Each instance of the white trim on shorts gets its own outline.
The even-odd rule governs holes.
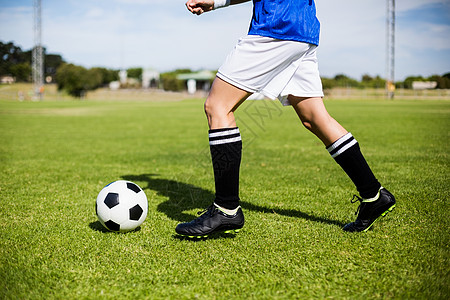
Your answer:
[[[219,69],[217,75],[221,79],[243,90],[253,93],[260,93],[273,100],[278,98],[283,105],[290,105],[287,99],[288,95],[293,95],[299,97],[323,97],[322,83],[319,75],[318,64],[316,54],[316,45],[301,42],[281,40],[272,38],[252,35],[247,35],[239,40],[236,46],[227,57],[225,61]]]

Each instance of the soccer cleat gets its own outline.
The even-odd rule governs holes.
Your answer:
[[[244,226],[244,216],[241,208],[239,207],[235,215],[229,215],[220,210],[218,207],[213,204],[204,211],[199,213],[201,216],[190,222],[178,224],[175,230],[179,235],[191,238],[205,238],[209,235],[216,232],[237,233]]]
[[[394,196],[388,191],[384,188],[381,188],[379,192],[379,197],[375,200],[363,199],[355,195],[351,202],[354,203],[360,200],[360,204],[355,214],[357,214],[357,219],[353,222],[345,225],[343,228],[344,231],[353,232],[365,232],[370,229],[377,219],[382,216],[384,217],[386,214],[394,209],[396,201]]]

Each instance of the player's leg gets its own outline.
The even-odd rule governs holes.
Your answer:
[[[251,94],[232,85],[217,77],[216,77],[214,81],[210,92],[206,100],[204,105],[209,127],[212,130],[224,128],[231,128],[236,127],[236,122],[234,116],[234,112],[238,107],[249,95]]]
[[[239,172],[241,159],[242,143],[240,133],[235,121],[234,112],[238,107],[251,94],[226,82],[219,78],[216,78],[213,83],[211,91],[205,103],[205,111],[210,129],[209,132],[209,141],[215,181],[215,204],[228,210],[236,210],[239,205]]]
[[[324,106],[322,98],[305,98],[289,96],[288,100],[294,108],[304,126],[318,137],[326,147],[330,154],[346,173],[354,183],[361,197],[358,197],[361,203],[358,217],[356,221],[345,226],[343,230],[350,231],[365,231],[369,229],[378,217],[385,214],[395,206],[395,200],[394,196],[381,186],[371,170],[362,154],[358,143],[351,134],[344,129],[338,122],[331,117]]]
[[[243,227],[244,223],[244,217],[241,209],[239,205],[239,172],[241,160],[242,146],[241,136],[234,117],[234,112],[238,107],[250,94],[247,92],[231,85],[219,78],[216,78],[205,104],[205,112],[208,120],[209,128],[209,140],[215,183],[215,197],[214,202],[205,213],[198,218],[190,222],[179,224],[176,228],[177,233],[185,236],[194,237],[204,237],[214,232],[221,231],[236,231]]]
[[[325,107],[321,97],[305,98],[307,97],[295,97],[291,95],[287,98],[293,107],[305,128],[309,130],[313,133],[322,141],[325,146],[331,145],[335,141],[346,134],[347,132],[338,122],[331,117]]]

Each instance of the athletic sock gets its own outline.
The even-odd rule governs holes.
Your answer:
[[[219,206],[226,209],[233,210],[239,206],[239,173],[242,151],[242,143],[239,129],[237,127],[233,128],[214,129],[209,131],[209,140],[212,162],[214,171],[215,187],[215,203]]]
[[[240,206],[236,207],[238,208],[232,209],[227,209],[220,206],[215,203],[214,202],[214,206],[218,208],[219,210],[228,215],[232,215],[231,216],[236,214]]]
[[[326,148],[330,154],[346,173],[354,183],[361,197],[367,199],[375,197],[381,187],[381,185],[376,178],[367,163],[360,150],[359,143],[354,138],[351,133],[347,133],[336,141],[331,145]]]
[[[363,198],[363,202],[367,203],[374,202],[378,200],[381,194],[380,193],[381,189],[383,189],[383,187],[381,186],[377,193],[374,197],[370,198]]]

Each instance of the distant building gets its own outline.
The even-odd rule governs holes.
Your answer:
[[[192,73],[180,74],[177,77],[178,80],[181,80],[186,81],[186,85],[187,87],[188,93],[193,94],[198,90],[209,91],[211,85],[211,81],[215,78],[215,73],[207,70]]]
[[[413,81],[412,84],[412,88],[415,90],[434,89],[437,87],[437,82],[433,81]]]
[[[113,81],[109,83],[109,88],[112,90],[118,90],[120,87],[120,82],[118,81]]]
[[[156,88],[159,86],[160,78],[160,74],[158,71],[151,69],[144,69],[142,73],[142,88]]]
[[[0,79],[0,83],[3,84],[11,84],[15,83],[16,79],[14,77],[7,75],[5,76],[1,76]]]
[[[121,84],[126,84],[127,82],[127,71],[123,69],[119,71],[119,80]]]

